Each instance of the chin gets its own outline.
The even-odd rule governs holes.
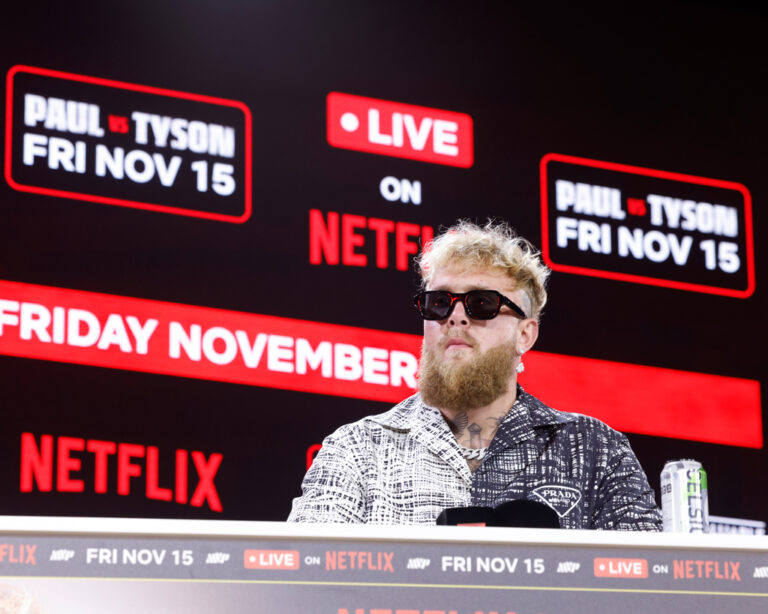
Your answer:
[[[472,348],[468,346],[450,346],[444,350],[444,356],[462,355],[469,354]]]
[[[444,357],[445,362],[462,362],[471,359],[472,353],[469,348],[464,348],[465,351],[458,350],[446,351]]]

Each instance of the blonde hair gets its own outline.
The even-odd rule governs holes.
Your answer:
[[[540,252],[527,240],[519,235],[505,222],[489,221],[482,227],[467,220],[461,220],[448,228],[427,245],[416,260],[423,287],[427,287],[433,278],[436,270],[447,267],[458,267],[464,270],[479,268],[500,270],[515,282],[515,286],[523,289],[530,300],[531,307],[529,316],[538,320],[547,299],[546,285],[550,271],[540,260]]]

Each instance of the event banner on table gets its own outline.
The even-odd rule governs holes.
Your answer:
[[[651,611],[698,612],[705,601],[709,611],[763,612],[768,605],[768,556],[763,552],[625,546],[390,542],[359,540],[241,538],[31,537],[4,537],[0,549],[0,594],[4,602],[23,601],[40,612],[157,612],[180,611],[211,612],[323,612],[331,614],[484,613]]]

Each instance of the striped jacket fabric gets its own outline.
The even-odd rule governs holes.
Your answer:
[[[452,432],[438,410],[423,403],[418,393],[388,411],[342,427],[327,438],[302,483],[302,495],[294,500],[289,522],[400,524],[433,524],[441,511],[452,506],[495,506],[514,499],[530,499],[547,505],[556,511],[562,528],[661,531],[661,516],[648,481],[625,436],[598,420],[583,415],[553,410],[518,386],[518,398],[499,427],[480,466],[472,474]]]

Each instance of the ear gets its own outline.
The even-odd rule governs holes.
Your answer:
[[[532,348],[538,337],[539,328],[538,323],[535,319],[529,318],[521,321],[519,324],[517,344],[517,350],[520,356]]]

